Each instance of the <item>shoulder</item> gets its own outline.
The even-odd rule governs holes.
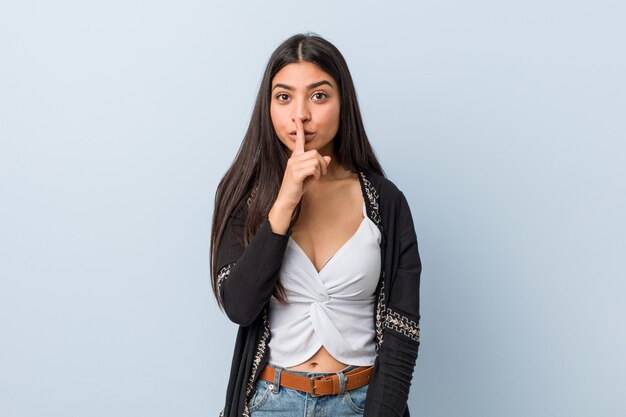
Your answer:
[[[377,198],[381,204],[385,205],[391,202],[397,202],[404,198],[403,193],[391,179],[377,173],[369,171],[361,171],[362,176],[366,188],[371,188],[373,193],[375,192]]]
[[[362,171],[365,186],[367,194],[370,199],[376,206],[375,210],[382,222],[383,228],[387,230],[391,227],[412,228],[413,224],[412,216],[410,207],[406,197],[402,190],[390,179],[377,173]],[[368,186],[373,191],[367,191]]]

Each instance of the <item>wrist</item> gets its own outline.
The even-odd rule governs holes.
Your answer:
[[[291,207],[291,205],[280,200],[276,200],[268,214],[268,218],[270,225],[270,227],[273,233],[285,235],[288,234],[289,228],[291,221],[292,216],[295,209]]]

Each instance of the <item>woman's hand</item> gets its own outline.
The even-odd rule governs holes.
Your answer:
[[[323,156],[315,149],[308,151],[304,151],[305,141],[305,136],[303,124],[300,118],[296,116],[296,138],[294,150],[287,163],[282,183],[277,198],[268,215],[269,222],[273,232],[279,234],[284,234],[288,231],[292,215],[303,195],[307,190],[312,179],[318,180],[322,175],[326,175],[328,166],[331,160],[331,156]]]
[[[300,118],[296,117],[295,121],[296,125],[296,136],[295,147],[287,163],[281,187],[277,197],[285,206],[295,208],[300,201],[303,195],[308,189],[312,179],[319,180],[322,175],[327,175],[327,168],[331,160],[331,156],[323,156],[315,149],[305,151],[305,134],[303,125]]]

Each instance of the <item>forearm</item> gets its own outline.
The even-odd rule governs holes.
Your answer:
[[[248,325],[252,323],[269,300],[274,290],[279,271],[290,234],[282,235],[273,232],[267,218],[262,222],[258,231],[237,261],[231,265],[227,278],[223,280],[220,290],[225,312],[232,321],[241,325]]]
[[[406,409],[413,373],[418,352],[419,343],[408,339],[402,335],[391,332],[386,332],[385,339],[376,360],[374,374],[370,382],[365,406],[364,417],[402,417]]]

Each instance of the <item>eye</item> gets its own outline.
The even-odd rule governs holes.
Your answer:
[[[278,100],[279,101],[284,101],[286,100],[281,100],[281,97],[288,97],[288,95],[284,93],[280,93],[275,96]]]
[[[318,91],[314,93],[313,92],[313,97],[320,97],[318,101],[320,100],[324,100],[327,96],[328,98],[328,94],[327,94],[322,91]]]

